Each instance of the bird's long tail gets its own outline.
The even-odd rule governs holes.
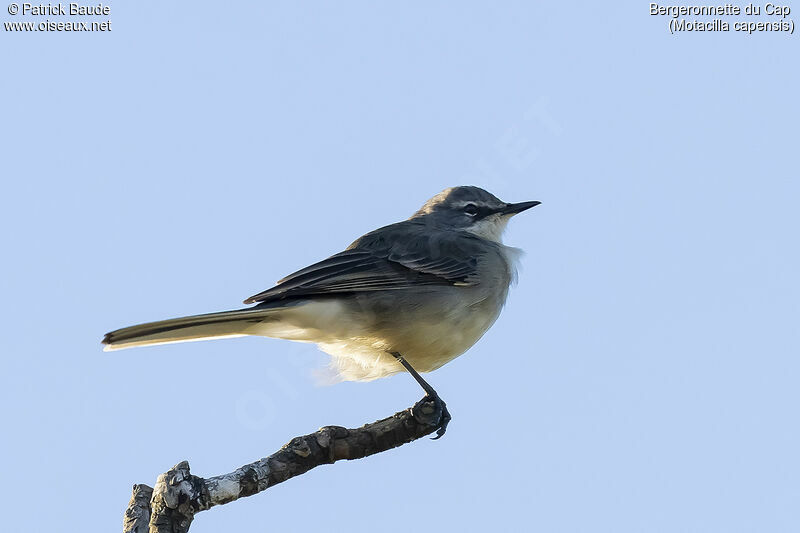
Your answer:
[[[247,335],[249,330],[267,320],[270,313],[270,309],[251,308],[177,318],[137,325],[120,329],[107,333],[101,342],[105,345],[104,351],[111,351],[133,347],[241,336]]]

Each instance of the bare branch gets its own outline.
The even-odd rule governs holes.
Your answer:
[[[331,464],[342,459],[358,459],[394,448],[432,433],[441,425],[443,403],[439,406],[426,397],[411,408],[357,429],[349,429],[337,426],[326,426],[316,432],[293,439],[272,455],[241,467],[230,473],[205,479],[191,474],[188,462],[183,461],[159,476],[154,489],[144,485],[134,485],[133,492],[124,520],[124,533],[144,533],[149,525],[149,533],[186,533],[196,513],[258,493],[272,486],[324,464]]]

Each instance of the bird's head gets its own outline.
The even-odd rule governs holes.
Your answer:
[[[504,202],[486,190],[473,186],[458,186],[446,189],[428,200],[411,218],[415,219],[420,218],[435,225],[451,229],[467,231],[485,239],[500,242],[502,233],[509,219],[516,214],[540,204],[538,201],[511,203]]]

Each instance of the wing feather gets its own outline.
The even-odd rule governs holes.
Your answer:
[[[423,285],[464,286],[477,284],[476,270],[480,257],[485,251],[474,236],[460,232],[438,232],[437,238],[432,238],[429,228],[413,221],[405,221],[372,232],[360,238],[344,251],[300,270],[280,280],[274,287],[250,297],[244,303],[264,303],[289,298],[299,298],[318,295],[406,289]]]

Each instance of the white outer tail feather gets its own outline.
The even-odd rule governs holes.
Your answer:
[[[103,349],[104,352],[118,351],[130,348],[146,346],[151,346],[210,340],[239,337],[247,335],[243,333],[233,333],[235,334],[213,335],[199,336],[186,338],[160,339],[144,337],[138,340],[121,342],[113,344],[106,344]]]

